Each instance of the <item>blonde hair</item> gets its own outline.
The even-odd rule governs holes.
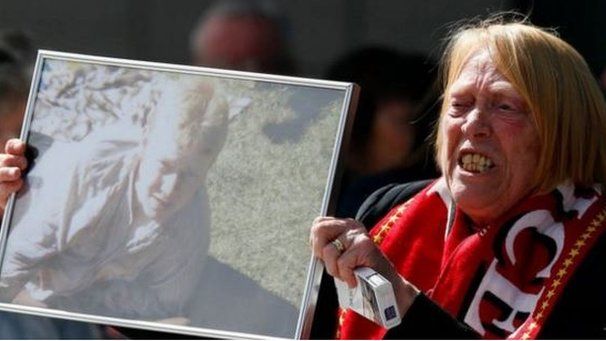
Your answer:
[[[507,23],[502,22],[502,18],[488,20],[460,30],[452,37],[442,60],[444,96],[436,138],[436,160],[443,172],[447,169],[446,164],[448,158],[443,129],[441,123],[447,109],[450,87],[460,74],[467,60],[480,51],[488,52],[498,71],[512,84],[527,103],[538,132],[540,148],[539,165],[527,165],[536,168],[534,183],[536,189],[543,192],[552,190],[561,182],[568,180],[580,185],[606,184],[606,105],[603,96],[584,59],[574,48],[551,32],[522,21]]]

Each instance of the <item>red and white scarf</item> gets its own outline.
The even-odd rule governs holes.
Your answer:
[[[370,235],[402,275],[453,316],[469,325],[485,338],[535,338],[571,275],[606,226],[606,201],[599,187],[581,188],[566,183],[548,194],[529,197],[514,207],[503,217],[490,226],[478,227],[451,202],[444,180],[440,178],[407,202],[392,209],[371,231]],[[341,311],[337,336],[343,339],[378,339],[383,337],[386,330],[351,311]]]

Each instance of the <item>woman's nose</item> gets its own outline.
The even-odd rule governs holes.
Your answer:
[[[488,113],[484,110],[477,107],[472,110],[466,115],[464,124],[462,125],[462,129],[463,133],[470,137],[477,138],[481,138],[490,136],[491,132],[491,128],[489,120],[490,119]]]

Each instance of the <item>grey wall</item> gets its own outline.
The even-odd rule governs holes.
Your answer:
[[[327,61],[333,60],[349,49],[370,44],[382,44],[394,46],[403,51],[434,52],[439,45],[446,31],[445,26],[461,19],[511,8],[509,1],[489,0],[469,0],[455,1],[441,0],[391,1],[379,0],[319,1],[296,2],[300,5],[290,7],[290,14],[296,31],[294,43],[297,56],[304,56],[307,69],[318,72]]]
[[[23,29],[31,34],[41,48],[54,49],[70,52],[89,53],[117,57],[144,59],[148,60],[183,63],[187,61],[187,32],[206,2],[196,1],[174,1],[106,0],[100,1],[58,0],[54,1],[34,0],[0,1],[0,27]]]
[[[24,29],[31,33],[42,48],[127,58],[176,63],[188,63],[188,35],[197,18],[213,1],[179,0],[84,0],[5,0],[0,2],[0,28],[15,28]],[[292,42],[291,46],[301,75],[320,76],[331,61],[348,50],[366,44],[390,44],[402,50],[429,51],[439,42],[439,28],[447,22],[493,10],[508,8],[508,1],[490,0],[472,0],[458,1],[436,0],[416,1],[328,0],[277,1],[278,6],[290,22],[289,32]]]
[[[558,8],[550,8],[550,1],[532,0],[461,0],[457,1],[443,0],[276,0],[277,4],[290,23],[288,30],[300,75],[320,77],[333,60],[347,51],[368,44],[387,44],[404,51],[436,52],[448,24],[460,19],[486,14],[493,11],[510,9],[516,6],[528,9],[535,2],[542,4],[536,6],[539,12],[558,12]],[[43,48],[110,56],[174,63],[188,63],[188,35],[197,18],[214,1],[194,0],[4,0],[0,2],[0,28],[20,28],[29,31]],[[606,46],[602,41],[593,43],[603,47],[600,52],[590,51],[590,53],[602,53]],[[581,27],[584,21],[580,18],[575,21]],[[591,8],[584,10],[591,17]],[[593,18],[600,16],[594,13]]]

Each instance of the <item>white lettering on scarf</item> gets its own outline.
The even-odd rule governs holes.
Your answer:
[[[481,334],[485,334],[485,329],[480,318],[480,304],[487,294],[491,294],[509,306],[509,314],[502,320],[495,319],[489,322],[497,327],[510,333],[517,328],[513,325],[514,319],[519,313],[530,314],[534,309],[537,301],[544,289],[537,294],[525,293],[497,271],[497,262],[496,258],[489,267],[476,291],[473,299],[464,319],[465,322]],[[512,266],[522,266],[515,257],[513,248],[516,238],[526,229],[536,228],[537,232],[553,240],[556,246],[556,251],[546,267],[536,273],[536,278],[549,278],[552,266],[559,257],[564,245],[564,225],[556,222],[550,212],[546,210],[537,210],[526,214],[516,221],[509,231],[505,239],[505,246],[506,254]]]
[[[595,195],[592,195],[590,198],[576,197],[574,193],[575,187],[569,183],[560,185],[556,188],[560,193],[562,197],[562,204],[565,211],[577,210],[577,218],[581,219],[588,209],[599,198]],[[601,194],[601,186],[595,184],[592,188],[597,194]]]

